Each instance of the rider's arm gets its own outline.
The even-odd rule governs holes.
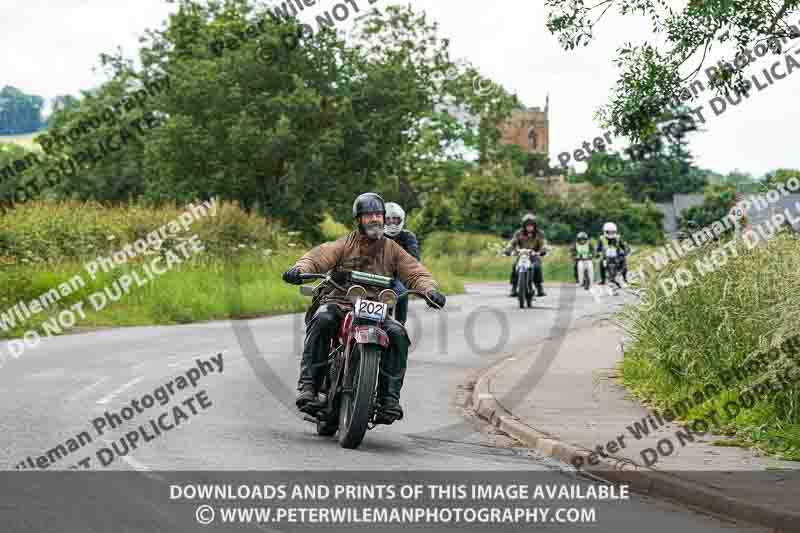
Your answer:
[[[429,290],[437,289],[438,285],[429,271],[418,261],[409,254],[399,245],[391,241],[387,242],[389,257],[395,265],[395,271],[405,286],[413,290],[417,290],[425,292]]]
[[[351,236],[347,236],[335,241],[322,244],[310,250],[297,261],[295,265],[303,273],[309,274],[314,273],[320,274],[325,273],[333,269],[339,262],[345,249],[347,241]]]
[[[405,240],[405,244],[404,248],[410,255],[419,261],[421,260],[421,255],[418,241],[414,233],[408,230],[404,230]]]
[[[543,232],[540,232],[539,237],[539,239],[537,239],[539,246],[537,250],[540,254],[542,256],[546,255],[547,253],[547,241],[545,236]]]
[[[505,253],[509,254],[514,251],[518,248],[518,239],[519,231],[515,232],[511,239],[506,246]]]

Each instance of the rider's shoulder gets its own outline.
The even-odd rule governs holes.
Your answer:
[[[414,232],[413,232],[409,230],[405,229],[400,233],[407,239],[412,239],[416,240],[417,238]]]

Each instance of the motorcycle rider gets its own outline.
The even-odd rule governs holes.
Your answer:
[[[627,262],[626,257],[629,252],[629,247],[617,233],[617,226],[612,222],[608,222],[604,224],[602,229],[603,233],[598,240],[597,252],[597,256],[601,259],[600,263],[601,285],[606,284],[606,268],[603,260],[605,251],[610,247],[616,247],[621,255],[621,273],[625,282],[628,283],[627,276]]]
[[[515,232],[505,251],[506,255],[521,248],[531,249],[539,253],[540,256],[545,256],[547,252],[546,248],[547,244],[544,233],[539,229],[535,215],[530,212],[522,217],[522,227]],[[534,284],[537,290],[537,296],[542,297],[546,295],[543,289],[543,275],[540,263],[534,263],[533,278]],[[511,297],[517,297],[517,274],[516,269],[519,259],[518,255],[513,264],[511,274]]]
[[[322,244],[307,252],[282,276],[285,283],[302,284],[301,273],[323,273],[333,270],[333,279],[341,279],[349,269],[390,277],[397,274],[402,282],[411,289],[425,292],[430,300],[429,306],[445,307],[446,297],[438,291],[438,285],[429,272],[397,243],[384,237],[385,202],[376,193],[364,193],[355,199],[352,210],[358,229],[336,241]],[[306,316],[307,331],[301,364],[296,405],[300,410],[318,399],[318,391],[327,363],[328,352],[331,340],[337,332],[346,311],[352,308],[351,302],[336,287],[328,286],[314,303]],[[376,417],[383,423],[390,423],[402,419],[403,413],[399,400],[406,369],[410,340],[403,324],[388,318],[383,324],[390,341],[389,349],[381,361]],[[366,287],[371,296],[377,294],[376,290]]]
[[[574,272],[576,283],[580,284],[581,280],[578,274],[578,261],[582,259],[592,259],[596,253],[594,248],[589,241],[587,232],[579,232],[576,237],[576,241],[571,247],[570,252],[574,262]],[[593,269],[590,270],[590,275],[593,275]]]
[[[399,204],[392,202],[386,203],[386,216],[385,233],[388,238],[396,242],[408,253],[418,261],[420,261],[420,251],[418,241],[414,233],[408,230],[403,229],[405,218],[405,212]],[[393,289],[398,295],[398,299],[394,313],[394,318],[402,324],[405,324],[407,318],[408,304],[408,298],[405,294],[407,289],[404,284],[395,278]]]

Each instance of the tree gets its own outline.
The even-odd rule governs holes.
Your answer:
[[[499,234],[509,236],[519,227],[522,215],[530,211],[537,212],[542,203],[542,192],[531,180],[521,177],[499,174],[475,174],[467,176],[454,194],[454,203],[458,208],[456,220],[461,230]]]
[[[35,132],[42,128],[42,122],[41,111],[45,102],[41,96],[28,94],[14,87],[6,86],[0,92],[0,134],[21,134]]]
[[[800,170],[796,169],[791,169],[781,168],[770,172],[765,175],[761,183],[761,187],[762,191],[767,191],[774,188],[780,184],[785,184],[789,179],[794,178],[800,182]]]
[[[509,97],[475,95],[469,76],[477,71],[449,60],[448,41],[438,38],[435,26],[409,8],[391,7],[380,13],[376,9],[360,17],[353,47],[330,30],[296,39],[302,29],[294,19],[275,19],[274,14],[245,0],[213,1],[183,0],[164,29],[147,31],[140,54],[143,68],[139,72],[119,55],[107,58],[116,79],[146,79],[168,74],[175,89],[155,102],[155,110],[166,117],[166,124],[149,137],[143,151],[143,194],[152,201],[174,200],[183,201],[215,195],[259,211],[313,237],[326,211],[341,221],[349,221],[353,196],[370,189],[412,198],[411,177],[448,159],[442,156],[450,142],[474,143],[477,135],[440,110],[439,104],[457,104],[494,117]]]
[[[684,210],[677,220],[678,229],[691,233],[699,230],[698,228],[709,226],[714,222],[721,220],[729,214],[731,209],[735,202],[736,190],[735,186],[728,184],[710,186],[706,191],[704,197],[704,203],[699,206],[693,206]]]
[[[782,52],[788,40],[800,34],[800,30],[787,22],[799,11],[800,0],[691,0],[678,12],[662,0],[603,0],[586,5],[583,0],[546,0],[545,5],[551,8],[547,25],[566,50],[591,43],[596,25],[612,7],[625,17],[644,16],[650,20],[652,31],[663,45],[646,42],[636,46],[629,42],[619,49],[615,62],[621,71],[610,103],[599,112],[604,125],[613,129],[617,135],[627,136],[636,142],[653,134],[655,125],[666,109],[678,102],[685,102],[692,96],[687,86],[696,79],[706,65],[708,55],[714,44],[735,46],[738,52],[737,67],[717,68],[712,84],[720,94],[731,91],[747,94],[751,85],[747,67],[752,49],[757,46],[765,47],[777,54]]]
[[[635,201],[667,202],[672,200],[672,196],[677,193],[690,193],[703,190],[706,184],[705,174],[693,165],[693,158],[688,147],[688,134],[696,129],[696,124],[685,111],[679,109],[672,112],[670,120],[665,121],[661,130],[626,150],[627,156],[614,153],[594,152],[590,158],[584,179],[597,187],[605,183],[618,183],[623,185],[626,193]]]

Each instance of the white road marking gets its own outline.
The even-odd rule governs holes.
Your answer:
[[[109,403],[112,399],[120,393],[130,388],[144,379],[141,376],[130,381],[101,399],[96,402],[97,404],[101,405]]]
[[[72,401],[84,395],[92,390],[102,383],[108,380],[110,378],[106,376],[98,380],[94,383],[84,388],[67,398],[67,401]]]
[[[152,472],[150,468],[131,457],[130,452],[124,456],[119,456],[119,458],[125,462],[135,470],[144,473],[144,475],[152,479],[164,482],[166,480],[161,476]],[[107,439],[103,439],[108,446],[112,446],[112,442]]]
[[[207,356],[194,356],[190,358],[180,360],[169,364],[168,367],[174,367],[182,365],[186,363],[195,363],[196,359],[201,359],[206,360],[215,357],[221,353],[224,355],[229,351],[227,350],[218,350]],[[223,364],[227,364],[226,360]]]

